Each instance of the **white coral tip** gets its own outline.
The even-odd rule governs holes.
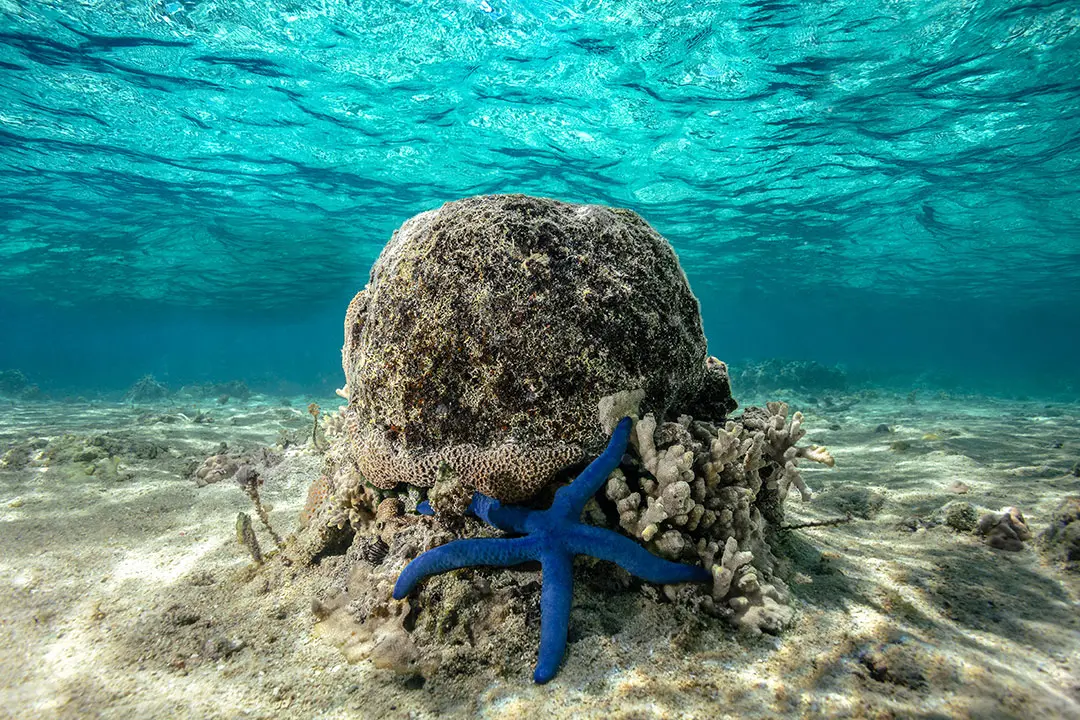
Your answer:
[[[835,467],[835,461],[828,449],[822,446],[809,446],[809,447],[801,449],[800,456],[809,460],[826,465],[828,467]]]

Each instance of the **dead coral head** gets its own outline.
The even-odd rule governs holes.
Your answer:
[[[1065,497],[1052,514],[1049,525],[1039,536],[1040,546],[1052,559],[1065,563],[1067,567],[1074,569],[1080,566],[1080,494]]]
[[[220,453],[206,458],[196,470],[194,476],[197,486],[202,486],[219,482],[233,476],[239,467],[237,459],[225,453]]]
[[[597,401],[623,388],[641,388],[645,407],[661,418],[702,407],[716,420],[735,407],[723,362],[707,358],[699,307],[670,244],[634,212],[593,205],[577,205],[521,195],[466,198],[414,217],[396,231],[372,269],[369,285],[348,305],[342,355],[351,420],[347,422],[350,456],[369,483],[387,490],[402,482],[430,488],[441,465],[452,464],[465,486],[506,502],[533,497],[560,470],[601,447],[607,434],[595,421]]]

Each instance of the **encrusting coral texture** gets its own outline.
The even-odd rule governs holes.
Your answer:
[[[997,513],[989,513],[982,515],[974,531],[983,537],[986,544],[997,549],[1012,551],[1017,551],[1023,548],[1023,543],[1031,539],[1032,535],[1020,510],[1015,507],[1006,507]]]

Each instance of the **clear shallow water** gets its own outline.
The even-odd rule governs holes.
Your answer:
[[[331,387],[339,383],[340,316],[385,240],[405,218],[454,198],[481,193],[518,192],[632,207],[674,243],[701,303],[712,352],[730,361],[781,355],[937,378],[996,391],[1079,392],[1080,369],[1080,7],[1073,2],[495,2],[278,3],[245,8],[233,3],[0,2],[0,367],[20,367],[45,387],[124,387],[147,371],[171,381],[239,377]]]

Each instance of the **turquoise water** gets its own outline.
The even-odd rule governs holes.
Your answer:
[[[19,367],[45,390],[122,389],[147,372],[173,385],[205,378],[324,389],[340,386],[340,329],[344,308],[392,231],[411,215],[464,195],[515,192],[631,207],[673,242],[702,305],[711,352],[730,362],[775,357],[842,363],[880,378],[1009,393],[1079,394],[1080,386],[1080,6],[1075,1],[613,2],[343,2],[242,4],[219,2],[0,2],[0,369]]]

